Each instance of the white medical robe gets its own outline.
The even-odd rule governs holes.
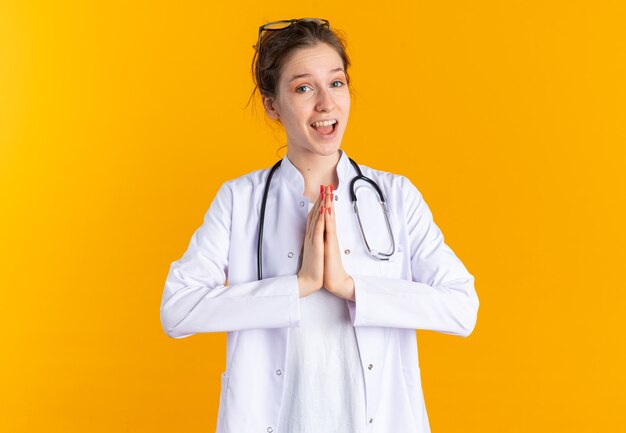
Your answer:
[[[288,407],[285,380],[289,374],[287,351],[290,336],[300,324],[301,317],[299,292],[296,274],[299,269],[309,203],[304,194],[304,178],[286,156],[273,176],[267,201],[263,243],[263,280],[257,280],[257,237],[261,199],[270,168],[254,171],[222,184],[204,217],[204,223],[196,230],[184,255],[172,263],[165,283],[160,312],[162,325],[168,337],[181,338],[204,332],[227,332],[226,368],[221,377],[221,391],[216,433],[290,433],[279,426],[281,407]],[[350,198],[350,182],[357,172],[341,149],[337,169],[339,183],[335,191],[335,206],[337,230],[344,267],[355,282],[355,302],[344,300],[356,335],[365,396],[364,423],[368,433],[425,433],[430,431],[422,390],[415,329],[419,329],[466,337],[471,334],[476,324],[479,302],[474,286],[474,278],[447,244],[420,192],[407,177],[359,165],[363,174],[377,182],[385,197],[396,242],[396,251],[389,261],[377,261],[367,254]],[[355,184],[359,209],[367,239],[372,248],[385,252],[391,244],[377,195],[367,182],[359,181]]]

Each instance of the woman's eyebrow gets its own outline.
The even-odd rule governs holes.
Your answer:
[[[304,73],[302,74],[298,74],[293,76],[289,81],[290,82],[291,82],[297,79],[309,76],[311,76],[311,74],[309,73]],[[339,67],[337,68],[335,68],[329,71],[329,74],[335,73],[336,72],[343,71],[345,72],[343,68]]]

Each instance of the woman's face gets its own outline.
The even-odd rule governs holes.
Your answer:
[[[341,58],[335,49],[323,42],[311,47],[297,49],[290,54],[283,65],[274,100],[263,98],[265,108],[272,119],[279,119],[285,129],[287,137],[288,152],[301,154],[306,157],[315,154],[328,156],[336,153],[340,147],[347,124],[350,110],[350,95]],[[335,125],[325,126],[313,123],[326,120],[335,120]]]

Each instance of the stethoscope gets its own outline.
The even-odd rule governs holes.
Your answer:
[[[351,199],[353,204],[353,208],[356,215],[362,237],[369,255],[374,259],[383,260],[389,260],[395,251],[395,240],[389,220],[388,210],[381,190],[375,181],[363,175],[360,168],[356,162],[350,158],[348,158],[358,173],[351,181],[350,186]],[[392,241],[392,248],[390,253],[384,253],[372,249],[367,241],[363,228],[357,205],[357,200],[354,185],[357,180],[362,180],[368,182],[374,187],[378,194],[381,207],[382,207],[389,235]],[[258,234],[258,244],[257,248],[258,252],[257,262],[258,266],[258,279],[262,280],[262,242],[265,211],[267,198],[271,181],[274,172],[281,164],[282,160],[279,160],[270,170],[266,183],[262,200],[260,214],[260,224]]]

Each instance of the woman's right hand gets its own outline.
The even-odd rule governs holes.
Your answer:
[[[297,273],[300,297],[304,297],[318,290],[323,286],[324,270],[324,227],[325,219],[322,210],[326,211],[323,207],[323,195],[325,189],[323,185],[320,188],[320,194],[309,214],[307,220],[307,225],[303,248],[303,256],[300,271]]]

